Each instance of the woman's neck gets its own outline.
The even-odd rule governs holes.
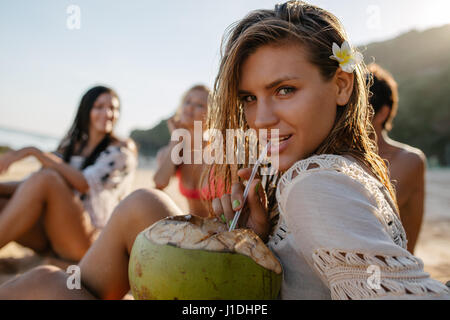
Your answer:
[[[89,134],[89,138],[87,143],[83,150],[82,151],[83,154],[90,154],[103,139],[105,137],[105,133],[101,133],[97,131],[91,130]]]
[[[388,136],[388,132],[386,130],[382,130],[378,132],[377,133],[377,142],[379,154],[382,158],[389,158],[391,154],[395,151],[395,147],[393,145],[393,140]]]

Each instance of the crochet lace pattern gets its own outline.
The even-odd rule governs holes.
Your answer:
[[[430,278],[428,273],[423,271],[423,261],[405,251],[404,256],[390,256],[382,254],[369,254],[362,252],[351,252],[345,249],[333,248],[319,248],[312,253],[313,266],[315,270],[330,289],[332,299],[356,299],[379,298],[385,296],[422,295],[448,293],[446,286],[439,282]],[[280,179],[276,193],[281,215],[272,239],[276,244],[284,239],[289,232],[283,218],[285,198],[290,192],[285,192],[294,180],[306,172],[331,171],[342,173],[360,183],[368,192],[376,204],[377,209],[375,214],[395,244],[406,250],[407,243],[406,235],[395,206],[385,186],[374,178],[355,162],[339,155],[318,155],[298,162],[289,169]],[[376,266],[380,274],[380,281],[376,288],[370,288],[367,281],[369,276],[367,269],[371,265]]]

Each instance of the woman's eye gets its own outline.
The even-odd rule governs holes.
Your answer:
[[[244,103],[250,103],[256,100],[256,97],[251,95],[249,95],[241,97],[241,101]]]
[[[283,96],[287,95],[295,91],[295,88],[289,87],[283,87],[278,90],[278,94],[282,95]]]

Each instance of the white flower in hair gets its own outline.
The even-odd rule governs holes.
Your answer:
[[[340,66],[344,72],[351,73],[355,70],[356,66],[363,61],[363,55],[353,49],[347,41],[344,41],[340,48],[338,44],[334,43],[332,49],[334,54],[329,58],[338,61]]]

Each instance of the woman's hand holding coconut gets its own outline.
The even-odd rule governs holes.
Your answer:
[[[269,234],[270,228],[269,217],[267,213],[267,196],[261,184],[261,180],[258,175],[251,183],[247,199],[247,210],[243,211],[236,228],[248,228],[252,230],[265,242]],[[231,194],[226,194],[220,198],[214,199],[212,203],[214,214],[229,225],[238,211],[242,209],[245,204],[243,201],[244,188],[243,183],[238,179],[249,180],[252,168],[246,168],[237,171],[237,177],[233,177],[234,182],[231,190]]]

